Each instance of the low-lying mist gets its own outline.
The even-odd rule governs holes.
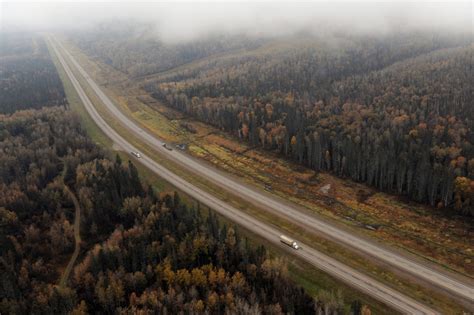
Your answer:
[[[0,26],[3,31],[69,31],[93,29],[97,30],[97,24],[115,24],[116,29],[125,28],[130,23],[146,24],[154,29],[154,35],[165,41],[179,42],[213,34],[244,34],[259,37],[269,37],[291,35],[295,33],[306,32],[317,34],[332,32],[347,32],[353,34],[384,34],[395,31],[423,31],[438,32],[445,31],[470,34],[473,30],[473,6],[471,1],[461,2],[429,3],[425,2],[409,3],[396,3],[392,2],[378,3],[362,2],[340,3],[256,3],[187,3],[183,2],[175,4],[165,3],[67,3],[46,2],[24,3],[5,2],[1,4]]]

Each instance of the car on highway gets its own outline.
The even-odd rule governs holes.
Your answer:
[[[133,155],[137,158],[141,158],[141,154],[139,152],[133,151],[130,153]]]
[[[164,142],[162,146],[168,150],[171,151],[173,150],[171,146],[170,146],[165,143]]]

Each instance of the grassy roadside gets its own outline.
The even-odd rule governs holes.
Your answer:
[[[339,291],[343,293],[343,299],[348,309],[351,302],[357,299],[364,304],[369,305],[374,314],[397,314],[394,310],[366,295],[352,288],[301,260],[294,257],[288,260],[289,274],[290,278],[307,290],[311,294],[320,298],[329,297]],[[57,58],[48,43],[52,58],[57,68],[65,89],[66,95],[71,108],[80,116],[83,126],[89,135],[97,144],[102,146],[111,152],[111,156],[116,153],[120,155],[123,160],[131,159],[128,153],[119,151],[112,153],[115,149],[112,142],[100,129],[94,122],[85,109],[78,95],[60,64]],[[177,189],[163,179],[151,172],[145,167],[139,163],[135,163],[141,178],[153,186],[153,188],[159,191],[172,191]],[[272,256],[288,256],[288,254],[280,248],[252,233],[238,226],[237,231],[242,235],[249,238],[251,243],[265,245]],[[195,204],[195,200],[180,191],[181,198],[186,204],[190,205]],[[233,223],[224,217],[219,215],[220,219],[223,224],[233,225]],[[87,91],[88,94],[92,91]]]
[[[100,105],[100,102],[90,88],[85,90],[89,95],[101,114],[121,135],[136,146],[142,151],[148,155],[152,156],[159,162],[194,184],[213,193],[215,195],[241,209],[247,213],[262,219],[288,231],[293,235],[298,235],[298,238],[314,245],[314,247],[338,259],[359,270],[363,271],[385,283],[411,296],[447,313],[461,313],[463,309],[446,297],[426,289],[407,280],[401,279],[383,266],[367,265],[367,259],[352,254],[340,247],[324,240],[295,226],[284,220],[254,207],[243,200],[224,192],[218,187],[199,178],[195,178],[175,165],[162,157],[156,152],[145,144],[141,140],[129,135],[124,126],[122,126],[113,119],[108,111]]]

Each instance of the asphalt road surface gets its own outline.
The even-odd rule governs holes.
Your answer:
[[[99,127],[119,146],[124,150],[129,152],[138,150],[123,138],[105,122],[95,109],[88,97],[63,58],[64,53],[111,112],[132,131],[140,136],[156,149],[163,153],[171,156],[173,160],[186,164],[198,174],[227,189],[237,191],[247,200],[253,200],[259,204],[263,204],[292,221],[296,221],[312,229],[317,230],[353,247],[377,257],[391,264],[395,264],[411,273],[423,274],[428,280],[470,299],[474,296],[474,291],[473,287],[459,282],[422,266],[339,229],[323,221],[317,219],[255,191],[220,174],[211,168],[202,165],[177,150],[170,151],[162,147],[163,143],[142,129],[120,112],[112,102],[67,51],[55,40],[51,40],[53,49],[78,93],[88,112]],[[404,313],[417,314],[437,314],[434,310],[321,253],[311,248],[310,244],[300,244],[303,249],[298,251],[287,248],[291,253],[304,259],[315,266],[357,288],[362,291]],[[275,244],[280,244],[279,237],[282,233],[276,229],[246,214],[191,184],[157,163],[147,156],[142,154],[142,158],[137,160],[184,192],[245,228]]]

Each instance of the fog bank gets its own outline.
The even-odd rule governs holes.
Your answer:
[[[376,33],[405,30],[462,31],[473,31],[473,6],[471,1],[435,3],[425,2],[408,3],[386,2],[351,2],[277,3],[252,3],[248,2],[232,3],[181,2],[173,4],[169,3],[115,2],[90,3],[84,2],[59,2],[1,2],[0,24],[2,30],[66,31],[91,28],[99,23],[119,23],[123,20],[146,22],[155,26],[156,32],[163,40],[184,40],[191,39],[211,33],[244,33],[270,36],[284,35],[304,30],[314,32],[325,30],[346,30],[363,33]]]

